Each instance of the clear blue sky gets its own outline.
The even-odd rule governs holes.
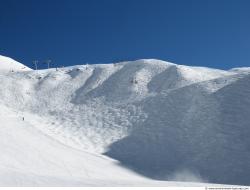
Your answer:
[[[244,0],[0,0],[0,54],[12,57],[25,64],[30,66],[33,59],[44,60],[50,58],[55,65],[71,65],[89,63],[104,63],[145,58],[155,58],[173,62],[179,64],[205,66],[225,69],[243,66],[250,66],[250,0]]]

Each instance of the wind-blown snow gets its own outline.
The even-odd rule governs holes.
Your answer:
[[[4,73],[0,74],[0,104],[1,108],[0,117],[1,126],[0,131],[0,148],[5,153],[0,156],[1,167],[0,172],[0,184],[33,185],[44,185],[48,184],[57,185],[139,185],[170,185],[170,182],[160,182],[156,180],[200,181],[214,183],[249,185],[250,165],[250,128],[250,74],[239,69],[227,71],[200,67],[192,67],[174,64],[158,60],[149,59],[113,64],[84,65],[55,69]],[[11,66],[5,66],[5,71],[10,70]],[[13,176],[20,181],[13,182]],[[107,171],[114,174],[107,175]],[[8,61],[3,64],[8,65]]]

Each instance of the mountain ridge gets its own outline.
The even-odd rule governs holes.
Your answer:
[[[214,183],[249,185],[249,179],[245,176],[250,176],[250,152],[249,148],[250,142],[247,137],[250,133],[250,119],[248,119],[250,102],[249,91],[250,74],[244,69],[231,70],[227,71],[209,68],[184,66],[153,59],[135,61],[112,64],[81,65],[62,68],[53,68],[46,70],[31,70],[23,72],[13,72],[0,75],[1,86],[0,91],[0,105],[12,110],[22,117],[34,127],[51,138],[69,147],[99,155],[105,155],[119,161],[122,166],[130,169],[141,175],[156,180],[171,180],[175,176],[182,176],[177,180],[184,181],[204,181]]]

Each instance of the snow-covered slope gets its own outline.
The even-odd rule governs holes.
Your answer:
[[[0,54],[0,74],[2,73],[15,72],[26,71],[31,70],[31,69],[24,65],[8,57],[2,56]]]
[[[6,153],[9,157],[0,156],[0,160],[3,169],[0,169],[0,175],[6,176],[11,167],[15,168],[15,162],[24,162],[24,168],[19,164],[19,171],[25,172],[25,175],[36,175],[40,185],[46,184],[47,177],[58,178],[54,184],[87,184],[86,179],[92,185],[99,180],[103,184],[115,185],[120,184],[144,184],[167,185],[171,184],[152,180],[203,181],[213,183],[219,183],[249,185],[250,165],[250,128],[250,120],[248,116],[250,112],[250,74],[233,70],[227,71],[198,67],[189,67],[152,59],[113,64],[83,65],[58,69],[18,72],[13,72],[0,75],[0,106],[7,109],[15,119],[7,119],[3,118],[5,112],[2,112],[2,123],[7,123],[1,130],[0,136],[6,136],[5,140],[6,152],[11,148],[10,153],[17,151],[27,156],[28,152],[33,152],[30,160],[23,160],[23,156],[15,158],[14,162],[9,162],[11,155]],[[106,166],[123,179],[116,179],[114,183],[109,177],[102,173]],[[35,154],[43,157],[37,160],[46,166],[48,162],[48,170],[34,164]],[[20,136],[16,139],[14,135],[16,126],[22,130],[18,134],[29,133],[29,135]],[[35,142],[28,150],[17,145],[31,144]],[[85,168],[88,161],[88,172],[78,171],[79,168]],[[37,181],[27,181],[23,179],[23,184],[33,184]],[[120,164],[116,166],[111,158],[118,160]],[[69,177],[69,172],[78,177],[73,179]],[[62,157],[68,150],[71,156]],[[7,141],[12,138],[12,144],[8,145]],[[87,173],[95,173],[87,178]],[[38,153],[32,151],[38,147]],[[20,121],[23,116],[26,121]],[[79,165],[74,165],[75,159]],[[55,151],[56,155],[50,154]],[[9,177],[14,174],[10,172]],[[63,180],[72,182],[67,183]]]
[[[47,185],[51,186],[58,185],[105,185],[109,183],[112,184],[123,184],[131,175],[129,171],[117,166],[116,162],[110,159],[100,156],[88,154],[82,151],[78,151],[65,146],[50,138],[38,131],[28,121],[24,121],[15,113],[1,106],[0,121],[1,125],[0,130],[0,148],[1,152],[0,159],[0,185],[16,185],[20,186],[41,185]],[[134,175],[134,180],[141,180],[139,176]],[[107,181],[101,181],[103,177]],[[99,182],[99,184],[95,184],[95,182]],[[114,177],[113,173],[117,174]]]
[[[231,72],[242,73],[250,73],[250,67],[242,67],[240,68],[234,68],[230,70]]]

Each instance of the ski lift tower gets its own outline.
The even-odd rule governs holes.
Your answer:
[[[50,60],[46,60],[45,62],[47,65],[48,70],[50,67],[50,65],[52,61]]]
[[[38,60],[36,60],[32,61],[32,62],[35,68],[36,71],[38,67],[37,68],[38,64]]]

